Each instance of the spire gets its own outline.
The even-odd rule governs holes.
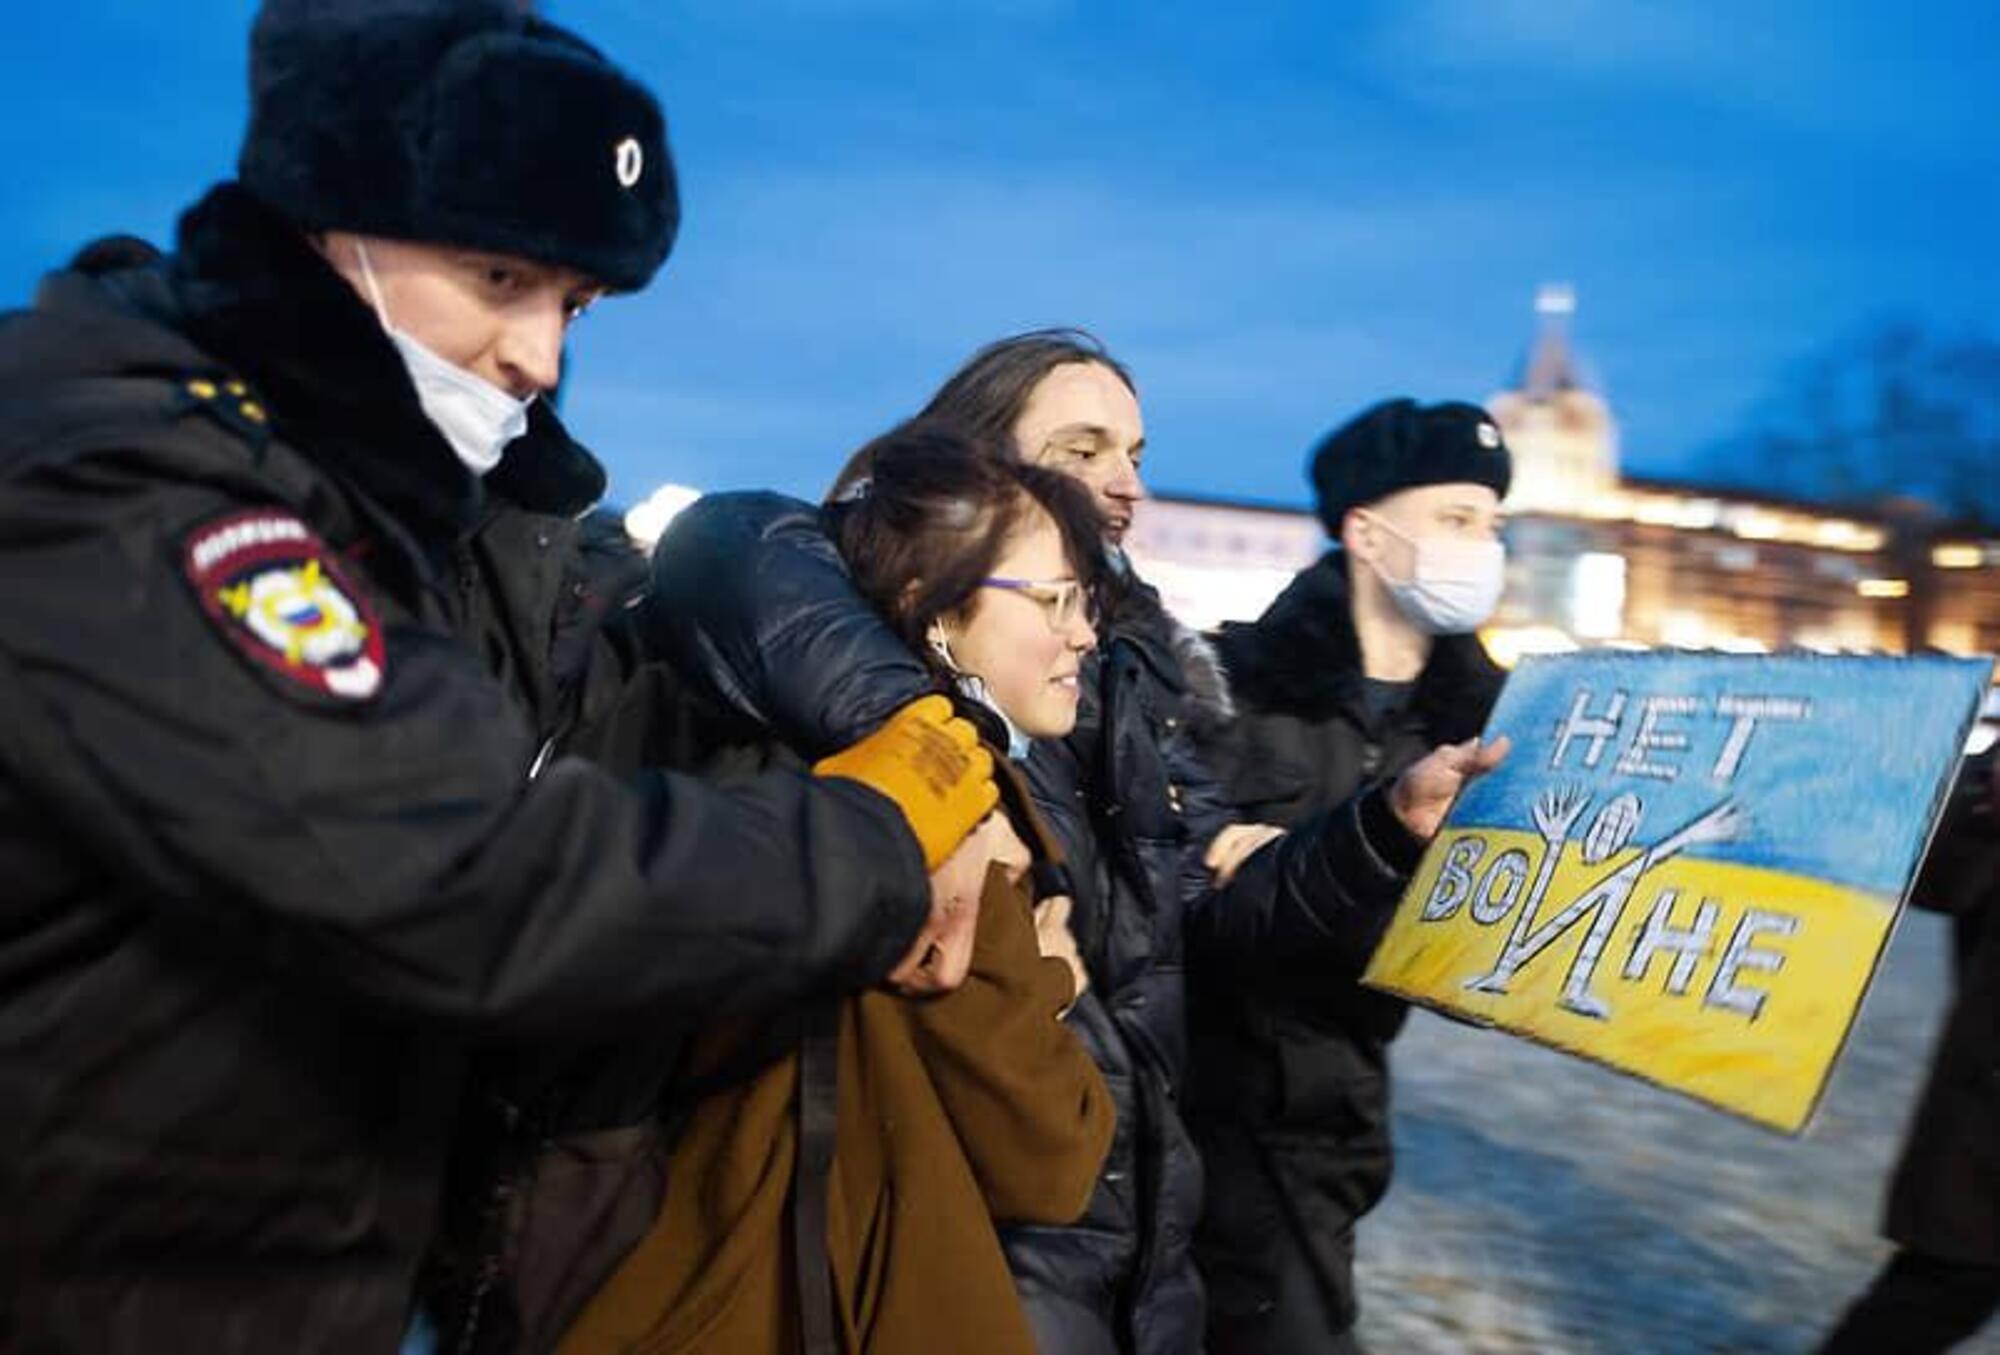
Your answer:
[[[1565,283],[1548,283],[1538,289],[1535,304],[1539,327],[1509,387],[1487,402],[1513,455],[1515,473],[1508,503],[1517,509],[1568,512],[1617,487],[1617,425],[1570,340],[1570,322],[1575,309],[1575,291]]]
[[[1543,283],[1537,291],[1534,307],[1539,318],[1537,335],[1517,370],[1511,387],[1531,400],[1546,400],[1560,393],[1589,389],[1570,340],[1570,319],[1575,309],[1575,291],[1568,283]]]

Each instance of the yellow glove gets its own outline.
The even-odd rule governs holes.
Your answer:
[[[995,807],[998,797],[990,754],[978,745],[978,736],[969,722],[953,716],[947,698],[932,694],[904,707],[876,732],[814,765],[816,775],[842,777],[860,782],[896,802],[920,843],[928,870],[935,870],[955,850],[963,838]]]

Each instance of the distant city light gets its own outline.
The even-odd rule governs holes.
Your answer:
[[[1569,283],[1543,283],[1537,291],[1535,306],[1537,312],[1546,315],[1568,315],[1575,311],[1575,290]]]
[[[1136,571],[1159,591],[1170,612],[1183,623],[1197,630],[1210,629],[1230,620],[1250,620],[1258,617],[1292,580],[1292,568],[1257,566],[1195,566],[1154,558],[1134,550],[1132,557]]]
[[[1580,648],[1576,640],[1559,628],[1546,625],[1529,625],[1518,627],[1492,627],[1480,632],[1480,638],[1490,656],[1502,667],[1511,669],[1525,656],[1537,654],[1557,654],[1575,652]]]
[[[1716,639],[1713,648],[1726,653],[1745,654],[1765,654],[1770,652],[1769,647],[1765,642],[1755,637],[1740,635],[1726,635]]]
[[[1812,543],[1837,549],[1869,551],[1879,549],[1883,542],[1882,534],[1847,520],[1832,519],[1819,522],[1812,530]]]
[[[650,549],[677,515],[701,496],[701,491],[687,486],[670,483],[659,487],[644,500],[630,509],[623,520],[626,531],[636,542]]]
[[[1886,531],[1844,519],[1825,519],[1804,511],[1783,511],[1703,496],[1689,497],[1670,493],[1616,489],[1551,506],[1555,512],[1598,520],[1626,521],[1691,530],[1721,529],[1745,540],[1775,540],[1858,553],[1878,551],[1887,543]]]
[[[1571,569],[1570,592],[1571,628],[1578,637],[1603,640],[1616,638],[1623,633],[1627,570],[1624,556],[1606,552],[1584,552],[1577,557]]]
[[[1777,539],[1785,535],[1786,523],[1779,515],[1744,506],[1735,509],[1728,522],[1729,528],[1738,536],[1746,539],[1763,540]]]
[[[1954,569],[1977,568],[1984,562],[1984,550],[1978,545],[1962,543],[1951,543],[1935,546],[1931,556],[1933,564],[1941,568]]]
[[[1907,580],[1896,578],[1863,578],[1856,583],[1857,592],[1864,597],[1879,599],[1898,599],[1906,597],[1909,592],[1909,584]]]
[[[1666,647],[1680,649],[1707,648],[1710,640],[1709,626],[1699,612],[1684,610],[1668,610],[1661,615],[1659,626],[1660,641]]]
[[[1951,653],[1971,656],[1979,652],[1977,625],[1970,619],[1932,620],[1927,639],[1932,647]]]

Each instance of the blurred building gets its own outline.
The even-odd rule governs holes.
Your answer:
[[[1510,576],[1500,611],[1486,635],[1497,657],[1594,645],[1665,646],[1758,652],[1797,647],[1829,651],[1911,652],[1928,646],[1964,654],[2000,651],[2000,535],[1941,521],[1916,502],[1892,501],[1858,512],[1621,475],[1617,424],[1604,393],[1586,376],[1569,334],[1574,299],[1567,288],[1548,287],[1537,298],[1538,328],[1511,384],[1487,402],[1515,457],[1515,483],[1507,501]],[[1162,495],[1139,512],[1129,546],[1142,571],[1184,620],[1199,626],[1258,615],[1291,576],[1324,549],[1324,537],[1311,511]]]

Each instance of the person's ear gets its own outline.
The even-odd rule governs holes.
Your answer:
[[[1365,509],[1355,508],[1347,511],[1343,516],[1340,535],[1341,544],[1349,554],[1362,559],[1372,559],[1377,546],[1378,531],[1371,516]]]

